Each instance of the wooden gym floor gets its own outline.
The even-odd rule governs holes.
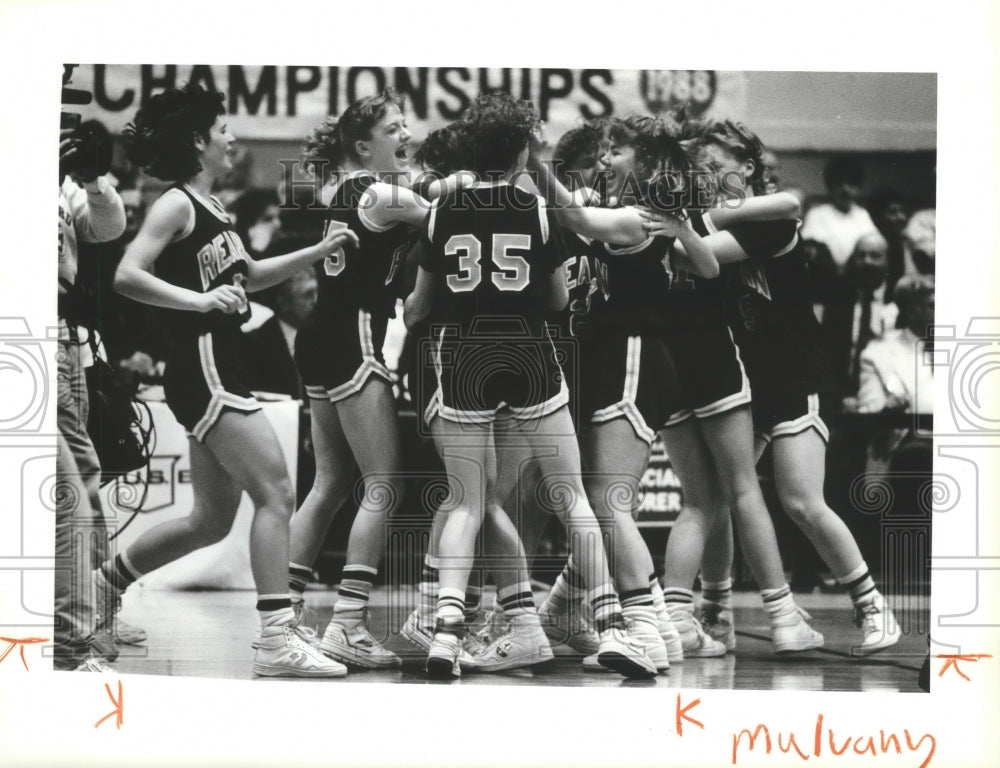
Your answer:
[[[370,625],[373,634],[403,658],[403,668],[390,671],[354,671],[340,680],[289,680],[290,684],[306,684],[356,682],[470,685],[612,686],[633,685],[693,689],[922,692],[917,684],[918,671],[927,652],[928,601],[902,596],[888,598],[905,633],[896,647],[867,658],[851,657],[851,645],[860,639],[847,595],[796,595],[797,602],[813,616],[813,626],[825,635],[826,645],[821,650],[779,658],[773,654],[767,624],[757,593],[737,593],[734,597],[737,638],[737,649],[718,659],[687,659],[652,681],[626,681],[616,674],[587,672],[579,664],[579,656],[566,647],[555,647],[556,661],[538,670],[517,670],[496,674],[467,674],[459,681],[441,683],[427,680],[423,670],[425,655],[397,633],[417,600],[416,589],[405,587],[392,591],[378,587],[372,595]],[[137,584],[125,596],[121,618],[148,631],[148,641],[138,646],[120,646],[120,656],[114,666],[122,673],[225,679],[253,679],[251,639],[257,621],[253,591],[179,591],[144,589]],[[330,617],[337,592],[326,588],[308,590],[307,599],[322,630]],[[492,605],[492,592],[486,592],[483,605]],[[539,605],[545,593],[536,593]]]

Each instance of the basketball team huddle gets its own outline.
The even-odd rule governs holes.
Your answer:
[[[227,535],[244,490],[256,506],[249,544],[261,624],[254,638],[254,675],[341,678],[351,668],[388,669],[403,662],[369,631],[368,606],[386,546],[387,524],[405,496],[397,408],[382,347],[399,298],[416,351],[407,375],[423,433],[431,435],[448,477],[448,492],[434,513],[416,607],[399,631],[425,652],[428,677],[446,679],[544,664],[562,643],[582,655],[584,668],[649,679],[687,658],[722,656],[737,646],[731,601],[734,531],[758,587],[778,655],[817,649],[825,642],[791,594],[755,466],[770,446],[780,506],[803,530],[852,601],[860,656],[895,645],[901,630],[874,582],[851,532],[822,496],[828,432],[821,413],[830,376],[808,293],[808,269],[798,233],[799,202],[786,192],[767,193],[762,142],[739,122],[639,115],[583,123],[557,139],[551,161],[545,159],[535,107],[501,92],[480,94],[460,119],[429,134],[411,159],[402,102],[391,91],[360,99],[316,128],[306,142],[303,160],[321,180],[324,224],[316,246],[258,261],[248,256],[211,187],[233,167],[222,96],[191,85],[151,97],[125,132],[134,164],[172,185],[154,204],[116,273],[115,288],[127,297],[164,308],[173,343],[163,382],[168,406],[189,434],[195,503],[191,515],[153,528],[94,572],[101,618],[113,622],[124,591],[142,575]],[[295,360],[309,400],[317,476],[299,509],[276,436],[248,387],[239,328],[249,315],[246,292],[262,290],[315,263],[321,278],[315,318],[295,336]],[[668,538],[662,581],[634,518],[651,445],[659,433],[683,490],[684,506]],[[320,634],[304,596],[332,516],[356,489],[356,465],[364,484],[331,621]],[[555,515],[566,528],[569,558],[543,604],[535,606],[526,554],[537,544],[517,507],[528,488],[532,515]],[[486,579],[497,588],[492,612],[480,604]]]

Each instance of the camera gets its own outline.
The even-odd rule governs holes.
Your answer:
[[[83,122],[81,114],[63,109],[60,114],[60,131],[72,131],[68,138],[75,142],[75,151],[65,157],[61,153],[59,166],[60,184],[67,175],[76,174],[83,181],[91,181],[104,174],[110,169],[113,152],[113,145],[110,134],[104,126],[96,120]],[[76,64],[64,64],[62,81],[61,102],[64,106],[86,105],[91,103],[93,99],[92,93],[86,90],[69,87]],[[61,135],[61,141],[67,137]]]

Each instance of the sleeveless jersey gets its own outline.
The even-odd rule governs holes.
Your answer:
[[[669,318],[666,305],[673,272],[670,259],[672,238],[650,237],[635,246],[614,246],[598,241],[592,243],[588,253],[590,270],[596,289],[592,292],[586,327],[589,334],[637,335],[660,332],[664,329]]]
[[[831,370],[826,355],[821,328],[814,314],[810,298],[810,276],[796,221],[776,221],[751,222],[734,226],[728,230],[748,255],[749,260],[726,266],[723,275],[728,301],[729,322],[743,355],[752,386],[774,393],[812,392],[828,388],[831,378]]]
[[[193,230],[184,237],[167,245],[155,263],[155,275],[169,283],[201,293],[207,293],[222,285],[246,285],[248,272],[248,255],[221,204],[214,197],[207,201],[187,185],[177,185],[174,189],[178,189],[191,201],[195,215]],[[207,313],[181,310],[163,310],[166,321],[176,333],[199,335],[214,331],[239,331],[239,327],[250,318],[250,308],[247,302],[238,313],[227,314],[217,309]]]
[[[455,191],[436,203],[428,216],[421,267],[437,276],[442,302],[433,314],[439,322],[460,326],[463,339],[475,333],[476,319],[505,318],[511,335],[542,337],[547,308],[549,276],[558,265],[558,253],[550,236],[548,214],[542,199],[505,182],[485,182]]]
[[[676,265],[673,251],[671,257],[672,272],[667,310],[670,319],[668,324],[671,329],[682,333],[688,330],[718,326],[726,323],[724,287],[721,280],[702,278]],[[700,213],[692,210],[690,217],[692,227],[699,236],[708,235],[709,231]]]
[[[562,311],[550,313],[549,322],[557,326],[564,338],[572,337],[582,338],[586,335],[587,319],[592,294],[597,290],[592,275],[589,254],[592,244],[590,239],[563,227],[557,227],[556,236],[561,244],[561,251],[563,259],[561,267],[567,283],[569,298],[567,305]]]
[[[397,295],[403,274],[403,264],[408,245],[409,229],[405,224],[398,223],[383,227],[374,224],[365,213],[365,206],[371,203],[364,195],[376,180],[375,176],[365,171],[346,176],[336,190],[326,212],[326,227],[345,224],[358,236],[359,245],[356,249],[346,248],[323,261],[316,312],[317,323],[330,316],[356,315],[360,308],[375,316],[394,317]]]

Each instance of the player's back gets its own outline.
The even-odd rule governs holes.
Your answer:
[[[441,302],[434,312],[440,322],[460,325],[464,336],[472,331],[477,321],[509,321],[511,333],[523,333],[537,337],[541,335],[548,302],[550,276],[558,262],[558,255],[550,236],[548,213],[541,198],[504,181],[477,183],[448,195],[432,208],[427,220],[425,252],[420,264],[438,277]]]

